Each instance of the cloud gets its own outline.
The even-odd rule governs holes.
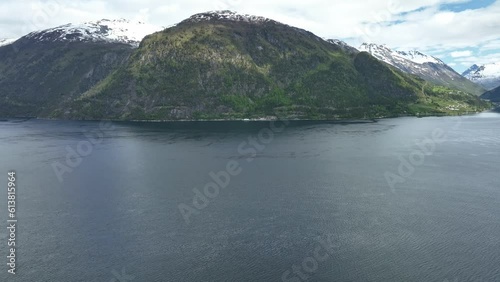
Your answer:
[[[466,50],[468,51],[457,51],[450,53],[451,57],[456,58],[464,57],[468,57],[472,55],[472,51]]]
[[[73,1],[54,0],[26,0],[22,1],[0,1],[0,38],[8,38],[19,37],[31,31],[53,27],[71,22],[75,23],[101,19],[125,18],[146,20],[151,24],[165,27],[179,22],[196,13],[212,10],[230,9],[240,12],[268,17],[290,25],[309,30],[322,37],[342,39],[357,47],[365,40],[401,49],[418,49],[425,52],[444,54],[456,53],[465,48],[479,48],[483,46],[489,50],[498,50],[500,46],[500,37],[497,32],[500,28],[500,0],[486,7],[478,9],[466,9],[457,12],[448,10],[445,5],[454,5],[459,4],[465,7],[471,0],[376,0],[372,1],[360,0],[310,0],[306,1],[290,0],[215,0],[211,1],[193,0],[80,0]]]
[[[481,46],[481,50],[487,51],[490,50],[500,50],[500,39],[496,39],[498,40],[492,40],[485,43]]]

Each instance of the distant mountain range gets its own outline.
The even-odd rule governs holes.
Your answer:
[[[370,44],[365,44],[360,46],[359,50],[368,52],[378,59],[397,68],[402,71],[411,74],[416,75],[425,80],[440,85],[461,90],[465,92],[472,93],[479,96],[485,92],[485,89],[465,78],[439,59],[435,57],[427,55],[415,50],[406,52],[393,50],[384,45]]]
[[[479,66],[475,64],[465,71],[462,75],[472,81],[484,87],[485,89],[490,90],[500,86],[500,62],[496,63],[492,63]]]
[[[0,116],[33,116],[72,119],[220,119],[251,118],[276,115],[292,118],[331,119],[426,114],[452,114],[483,110],[489,105],[479,100],[473,84],[454,72],[438,59],[416,52],[405,53],[374,45],[361,46],[372,54],[362,52],[339,40],[324,40],[305,30],[283,24],[267,18],[226,11],[217,11],[197,14],[169,28],[156,32],[158,28],[141,23],[124,20],[105,20],[80,24],[70,24],[31,33],[13,42],[1,41],[7,44],[0,48]]]

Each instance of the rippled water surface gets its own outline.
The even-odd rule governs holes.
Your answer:
[[[7,195],[7,171],[16,170],[18,179],[17,276],[7,275],[7,228],[0,229],[0,256],[4,262],[0,275],[1,281],[304,281],[500,281],[500,114],[487,113],[463,118],[450,117],[385,119],[372,123],[330,123],[292,122],[271,136],[271,124],[263,122],[168,123],[164,124],[77,122],[48,121],[0,122],[0,181],[5,187],[0,193],[0,210],[6,227]],[[193,206],[194,188],[200,191],[214,180],[209,174],[227,170],[228,165],[237,165],[238,175],[231,176],[226,187],[197,202],[199,209]],[[187,223],[179,209],[180,205],[194,210]],[[85,153],[81,159],[66,156],[73,151]]]

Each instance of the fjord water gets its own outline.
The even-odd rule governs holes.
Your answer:
[[[283,272],[287,281],[401,281],[500,281],[500,114],[486,113],[462,118],[444,117],[386,119],[371,123],[291,122],[267,144],[253,158],[238,153],[251,145],[240,145],[270,126],[268,122],[116,123],[102,131],[98,122],[50,121],[34,120],[18,123],[9,121],[0,123],[0,181],[4,187],[0,197],[0,210],[6,227],[7,196],[7,171],[16,170],[18,180],[17,275],[7,274],[7,232],[5,227],[0,230],[0,254],[4,263],[0,275],[0,281],[282,281]],[[213,180],[208,173],[222,171],[230,161],[239,163],[242,173],[231,178],[229,185],[185,223],[178,204],[193,206],[194,188],[201,190]],[[56,163],[66,165],[68,150],[76,150],[80,141],[88,141],[89,132],[100,140],[71,172],[64,173],[60,182],[52,166]],[[415,143],[431,139],[441,131],[444,136],[430,148],[420,163],[422,149]],[[313,258],[317,250],[327,255],[320,241],[331,240],[328,258],[319,262]],[[412,173],[398,173],[398,167],[412,155],[414,162]],[[386,179],[387,172],[400,177],[392,190]]]

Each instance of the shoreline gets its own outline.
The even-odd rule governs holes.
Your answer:
[[[281,118],[277,116],[269,116],[261,118],[229,119],[190,119],[168,120],[137,120],[133,119],[129,120],[111,119],[60,119],[54,118],[32,117],[12,117],[0,118],[0,122],[8,122],[12,120],[15,122],[25,122],[33,119],[37,120],[58,121],[81,121],[96,122],[100,121],[121,122],[148,123],[161,123],[184,122],[260,122],[267,122],[283,120],[301,122],[315,122],[342,123],[376,123],[378,120],[387,119],[409,117],[421,118],[430,117],[442,117],[465,116],[469,116],[489,112],[493,112],[497,113],[500,112],[500,108],[493,108],[488,110],[477,112],[468,112],[461,114],[445,114],[439,113],[423,115],[411,115],[403,114],[399,115],[365,118],[347,118],[325,119],[315,119],[285,118]]]

